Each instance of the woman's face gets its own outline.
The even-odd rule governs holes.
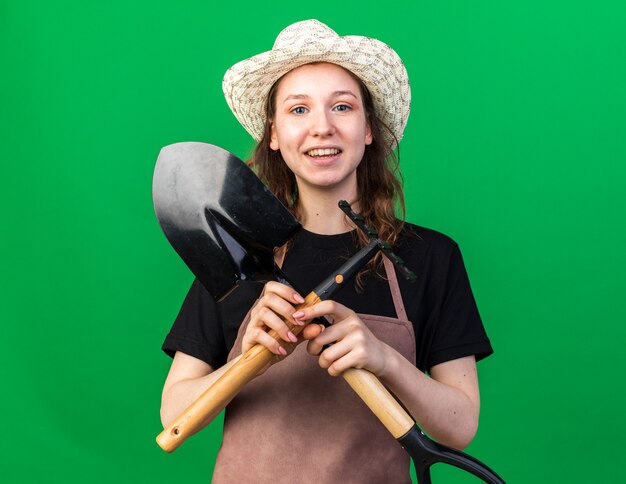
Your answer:
[[[280,80],[275,97],[275,114],[271,124],[270,148],[274,150],[279,150],[287,165],[295,175],[298,185],[301,189],[306,185],[317,188],[338,188],[353,191],[356,196],[356,169],[361,161],[366,146],[372,143],[371,130],[366,115],[358,83],[346,70],[334,64],[321,63],[302,66],[291,71]]]

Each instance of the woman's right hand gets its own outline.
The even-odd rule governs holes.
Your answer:
[[[300,340],[290,329],[285,320],[293,325],[304,326],[304,321],[294,319],[292,315],[296,312],[295,306],[304,302],[304,298],[291,287],[271,280],[265,285],[262,295],[251,310],[250,319],[242,340],[242,354],[256,344],[260,344],[264,346],[277,356],[282,357],[290,353]],[[275,330],[282,340],[277,342],[268,333],[269,328]]]

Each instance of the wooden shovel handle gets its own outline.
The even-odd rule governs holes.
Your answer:
[[[396,440],[408,433],[415,424],[412,418],[384,386],[374,374],[364,369],[351,368],[343,372],[342,376],[351,387],[393,436]]]
[[[181,414],[157,436],[156,441],[165,452],[173,452],[190,436],[212,421],[243,388],[250,381],[276,357],[263,345],[257,344],[250,349],[206,390]],[[385,426],[395,438],[403,437],[414,425],[413,420],[377,378],[367,370],[350,369],[341,374],[353,389]],[[311,306],[321,301],[313,291],[305,298],[305,302],[297,306],[297,310]],[[304,327],[288,324],[292,332],[297,335]],[[280,336],[273,330],[268,332],[275,340],[280,341]]]
[[[277,356],[259,343],[251,348],[207,389],[181,414],[157,436],[156,440],[159,446],[166,452],[171,452],[178,448],[186,439],[211,421],[224,409],[228,402],[238,394],[243,388],[248,383]],[[297,306],[297,310],[311,306],[320,301],[316,293],[311,293],[305,298],[305,302]],[[302,326],[288,324],[292,332],[297,335],[303,330]],[[267,333],[279,342],[281,337],[272,329]]]

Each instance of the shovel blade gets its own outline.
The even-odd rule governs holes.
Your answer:
[[[283,204],[270,192],[249,167],[234,155],[214,145],[196,142],[183,142],[164,147],[158,156],[153,179],[153,201],[159,223],[167,239],[188,267],[216,300],[220,300],[242,280],[264,281],[272,278],[274,265],[273,258],[274,249],[283,245],[301,226]]]

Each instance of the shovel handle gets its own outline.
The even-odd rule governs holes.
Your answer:
[[[190,436],[212,421],[243,388],[248,383],[276,357],[273,353],[264,346],[256,344],[245,353],[209,387],[181,414],[157,436],[156,440],[158,445],[166,452],[173,452]],[[297,310],[312,306],[321,300],[313,291],[306,297],[304,302],[296,307]],[[303,326],[288,324],[291,331],[296,335],[302,331]],[[267,333],[279,342],[281,337],[272,329]]]
[[[376,416],[392,435],[395,439],[399,439],[408,433],[415,424],[413,419],[391,394],[375,375],[364,369],[351,368],[341,373],[344,379]]]

